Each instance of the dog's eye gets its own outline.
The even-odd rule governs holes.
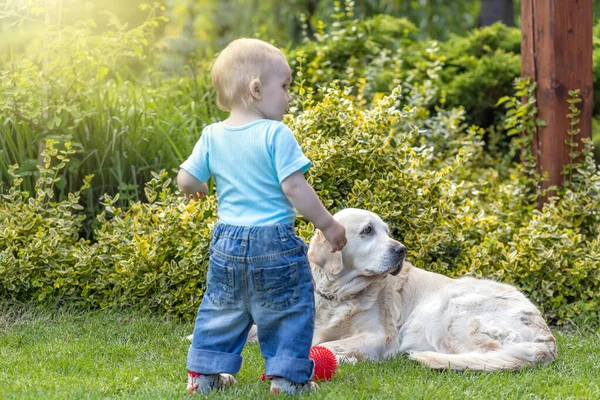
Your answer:
[[[366,235],[370,234],[372,232],[372,228],[369,224],[367,227],[365,227],[361,233],[361,234]]]

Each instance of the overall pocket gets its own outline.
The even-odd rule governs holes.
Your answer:
[[[305,256],[307,254],[308,250],[308,246],[306,242],[301,238],[298,236],[294,235],[292,238],[293,241],[303,248]]]
[[[263,308],[276,311],[281,311],[289,308],[298,303],[300,298],[298,288],[299,276],[298,263],[292,263],[287,265],[279,267],[258,268],[253,271],[254,280],[259,304]]]
[[[205,295],[211,303],[218,307],[232,306],[234,303],[234,295],[235,291],[234,280],[234,269],[223,264],[213,255],[210,260],[207,278],[207,289]]]

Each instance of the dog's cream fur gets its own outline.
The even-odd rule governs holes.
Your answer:
[[[408,353],[411,358],[431,368],[488,371],[520,368],[540,363],[549,363],[557,358],[555,339],[539,311],[525,296],[512,286],[485,279],[464,278],[453,279],[417,268],[404,260],[405,250],[403,245],[389,237],[387,225],[374,213],[357,209],[344,209],[334,216],[346,228],[347,244],[341,252],[331,253],[330,245],[319,231],[312,237],[308,253],[315,283],[316,323],[313,345],[321,345],[333,350],[339,361],[380,360],[402,353]]]

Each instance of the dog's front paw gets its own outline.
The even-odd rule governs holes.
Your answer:
[[[336,359],[338,365],[342,363],[356,364],[358,360],[359,359],[347,351],[345,351],[340,348],[336,348],[336,346],[325,345],[321,344],[320,346],[322,346],[328,349],[335,355]]]
[[[338,364],[338,365],[342,363],[356,364],[358,360],[356,357],[352,356],[340,355],[336,355],[336,360]]]

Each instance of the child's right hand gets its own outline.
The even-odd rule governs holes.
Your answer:
[[[346,245],[347,241],[345,233],[345,228],[338,222],[332,218],[332,223],[329,224],[329,226],[322,230],[325,237],[329,242],[332,246],[331,252],[341,251],[345,245]]]

